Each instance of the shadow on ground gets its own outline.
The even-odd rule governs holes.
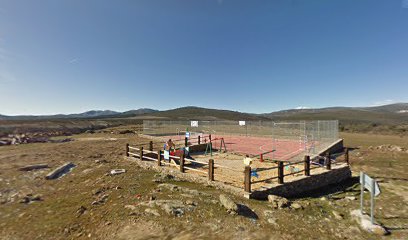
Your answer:
[[[325,196],[331,196],[337,193],[345,192],[349,192],[357,194],[356,195],[360,193],[359,182],[359,177],[352,177],[340,183],[334,184],[329,185],[322,188],[317,189],[310,191],[305,192],[295,197],[293,197],[294,199],[305,198],[319,198]]]

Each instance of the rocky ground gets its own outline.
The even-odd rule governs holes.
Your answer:
[[[352,168],[357,172],[362,169],[383,180],[380,184],[383,194],[377,200],[377,220],[388,228],[392,234],[388,236],[375,235],[362,230],[350,213],[359,207],[359,186],[356,177],[341,185],[334,186],[294,199],[286,199],[271,195],[268,201],[249,200],[230,195],[214,188],[182,181],[172,176],[142,169],[132,162],[124,160],[125,142],[148,142],[148,139],[142,139],[132,132],[120,134],[117,130],[71,136],[73,141],[62,143],[40,143],[4,146],[0,148],[0,239],[383,239],[407,239],[408,233],[406,195],[406,156],[404,152],[393,153],[389,162],[392,167],[384,168],[383,157],[391,155],[381,152],[374,152],[367,147],[395,143],[389,140],[366,143],[355,135],[346,136],[346,143],[360,147],[351,153]],[[75,166],[56,179],[46,180],[45,176],[55,168],[69,161]],[[114,169],[125,169],[124,173],[111,174]],[[41,168],[33,169],[24,167],[43,164]],[[386,179],[385,171],[389,172],[387,177],[399,179]],[[404,140],[400,144],[405,144]]]

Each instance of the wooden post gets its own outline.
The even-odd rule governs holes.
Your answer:
[[[306,176],[310,176],[310,156],[306,155],[305,154],[304,161],[304,175]]]
[[[345,148],[345,161],[349,166],[349,149],[347,148]]]
[[[202,144],[201,143],[201,136],[198,136],[198,145]]]
[[[158,150],[158,157],[157,158],[158,162],[158,166],[161,166],[161,150]]]
[[[184,165],[184,154],[181,154],[180,159],[180,172],[184,173],[185,172]]]
[[[326,168],[327,170],[331,170],[331,165],[330,152],[328,152],[326,158],[327,162],[326,163]]]
[[[283,184],[284,182],[284,169],[283,162],[279,161],[278,164],[278,182],[279,184]]]
[[[141,147],[140,150],[140,160],[143,160],[143,147]]]
[[[245,192],[251,192],[251,167],[249,166],[245,166],[244,175],[244,188]]]
[[[260,154],[260,162],[261,162],[265,161],[263,159],[263,154]]]
[[[209,175],[209,179],[210,181],[214,181],[214,161],[213,159],[209,159],[209,169],[208,173]]]
[[[129,143],[127,143],[126,146],[126,156],[129,157]]]
[[[150,141],[149,144],[149,151],[153,151],[153,141]]]

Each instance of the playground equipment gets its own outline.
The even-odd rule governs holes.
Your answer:
[[[226,145],[224,139],[225,138],[219,138],[211,139],[210,137],[210,141],[206,146],[205,154],[206,156],[209,152],[212,157],[213,149],[216,149],[220,152],[226,152],[227,150]],[[217,145],[218,141],[221,144]],[[214,148],[213,147],[214,145]]]

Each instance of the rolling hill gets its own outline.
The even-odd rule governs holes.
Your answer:
[[[36,121],[54,121],[65,120],[69,121],[77,119],[82,121],[87,119],[91,121],[102,120],[106,123],[115,122],[115,125],[119,124],[138,123],[145,119],[157,119],[198,120],[231,120],[262,121],[303,120],[339,120],[341,131],[369,132],[389,132],[403,134],[408,133],[408,103],[398,103],[389,105],[370,107],[335,107],[315,109],[293,109],[261,114],[244,113],[236,111],[213,109],[194,107],[191,106],[162,111],[145,108],[123,112],[119,112],[107,110],[101,111],[95,110],[77,114],[63,114],[44,116],[8,116],[0,115],[0,120],[11,122],[15,120]]]
[[[287,110],[263,114],[261,115],[271,119],[278,120],[288,119],[289,120],[307,120],[312,119],[321,120],[336,119],[343,123],[362,123],[385,124],[408,124],[408,114],[401,112],[408,109],[408,103],[397,103],[388,105],[372,107],[338,107],[315,109],[303,109],[299,110],[297,109]]]

